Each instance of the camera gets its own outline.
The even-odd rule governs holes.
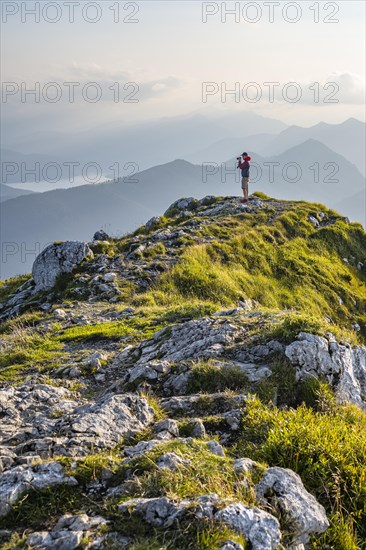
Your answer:
[[[242,157],[237,157],[236,161],[237,159],[238,161],[241,160]]]

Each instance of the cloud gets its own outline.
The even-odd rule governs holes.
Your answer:
[[[288,104],[308,106],[345,105],[363,105],[365,97],[365,81],[358,75],[350,73],[331,73],[321,80],[315,81],[298,81],[290,76],[287,81],[277,82],[244,81],[238,82],[210,83],[213,95],[208,95],[209,99],[219,104],[225,96],[225,102],[232,103],[243,103],[253,107],[268,104]]]
[[[65,67],[53,67],[39,84],[40,88],[40,100],[35,103],[52,103],[45,100],[44,96],[48,97],[48,92],[51,98],[56,95],[55,88],[51,83],[56,83],[60,93],[60,101],[55,102],[59,105],[70,103],[70,93],[73,97],[73,103],[85,102],[85,97],[97,97],[99,92],[98,102],[105,102],[110,103],[122,101],[131,96],[139,102],[144,102],[157,99],[184,87],[187,82],[175,75],[170,75],[157,78],[138,68],[132,72],[119,70],[112,67],[102,66],[95,63],[81,64],[75,62]],[[19,92],[13,95],[9,93],[7,97],[7,103],[18,104],[21,100],[20,88],[25,79],[18,77],[10,81],[19,85]],[[26,89],[34,89],[35,81],[25,83]],[[29,100],[21,102],[32,104],[32,99],[29,94]]]
[[[335,72],[328,76],[326,80],[327,83],[336,83],[339,87],[340,101],[345,104],[364,104],[365,98],[365,81],[359,75],[351,73],[337,73]]]

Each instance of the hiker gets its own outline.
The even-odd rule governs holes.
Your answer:
[[[251,158],[245,151],[240,158],[238,156],[238,164],[237,169],[241,168],[242,182],[242,187],[244,198],[240,201],[245,203],[248,202],[249,189],[249,185],[250,165]]]

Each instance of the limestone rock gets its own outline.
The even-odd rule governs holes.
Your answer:
[[[73,485],[77,485],[77,481],[72,477],[65,476],[62,465],[56,462],[51,462],[47,463],[42,463],[36,466],[18,466],[3,473],[0,477],[0,517],[6,516],[11,509],[12,504],[18,500],[31,489],[40,490],[50,487],[63,484]]]
[[[160,403],[163,409],[169,414],[173,416],[190,416],[198,414],[202,409],[202,405],[206,409],[206,414],[210,412],[210,405],[215,414],[227,412],[240,407],[244,406],[247,400],[247,396],[243,394],[225,396],[221,393],[216,393],[210,394],[209,398],[205,400],[201,394],[195,394],[187,396],[178,396],[161,399]]]
[[[73,414],[67,422],[66,426],[61,426],[62,431],[68,433],[73,432],[79,439],[91,435],[96,437],[102,445],[108,447],[118,443],[122,437],[136,433],[141,431],[154,421],[154,411],[145,399],[133,394],[107,395],[91,405],[88,404],[76,409]]]
[[[188,198],[183,198],[179,199],[170,205],[170,206],[166,211],[164,215],[169,217],[174,213],[177,211],[191,210],[198,203],[197,199],[193,198],[194,197],[190,197]]]
[[[197,418],[196,419],[192,419],[191,422],[193,424],[192,433],[192,437],[197,438],[202,438],[206,436],[206,430],[204,425],[201,419]]]
[[[115,282],[116,281],[118,277],[116,273],[113,272],[109,272],[103,275],[103,280],[107,283]]]
[[[143,342],[134,349],[130,351],[130,358],[139,357],[134,366],[143,366],[152,361],[161,360],[159,361],[177,362],[189,359],[219,357],[224,351],[226,346],[233,344],[235,340],[245,333],[244,329],[231,323],[228,319],[212,318],[205,318],[201,319],[189,321],[178,325],[160,330],[150,339]],[[127,360],[125,353],[117,359],[117,363]]]
[[[287,517],[291,522],[294,533],[292,543],[296,545],[307,544],[312,534],[318,534],[322,533],[330,526],[324,509],[311,494],[306,491],[300,477],[296,473],[291,470],[278,467],[272,467],[267,470],[256,488],[257,498],[265,504],[267,502],[279,508],[279,512]]]
[[[143,456],[147,452],[153,449],[161,443],[161,439],[153,439],[146,441],[141,441],[133,446],[126,446],[123,451],[126,456],[132,458]]]
[[[253,550],[273,550],[277,549],[281,539],[280,525],[277,519],[272,515],[257,508],[251,508],[241,503],[231,504],[219,511],[214,516],[215,520],[223,522],[241,534],[251,543]]]
[[[305,333],[300,333],[297,340],[286,347],[285,353],[297,370],[297,379],[302,380],[308,376],[325,377],[336,392],[340,400],[348,401],[362,407],[366,407],[366,347],[362,346],[351,347],[347,344],[340,344],[334,341],[329,341],[323,337]]]
[[[138,498],[129,500],[118,506],[119,512],[124,513],[128,512],[132,509],[135,512],[143,516],[145,521],[153,526],[166,528],[171,526],[177,518],[181,517],[189,504],[189,501],[182,501],[181,503],[177,504],[171,501],[166,497],[160,497],[158,498]]]
[[[160,468],[167,468],[173,471],[183,466],[187,466],[191,464],[191,462],[189,459],[185,459],[176,454],[172,452],[162,454],[157,460],[156,463]]]
[[[258,467],[258,463],[249,458],[240,458],[235,460],[234,465],[234,469],[237,474],[245,473],[245,474],[249,473],[254,469]]]
[[[53,316],[54,314],[55,319],[59,320],[63,320],[67,317],[67,313],[62,309],[58,308],[53,311]]]
[[[27,543],[30,547],[42,550],[74,550],[78,548],[83,539],[90,537],[95,530],[107,524],[107,522],[103,517],[97,516],[90,517],[86,514],[76,515],[66,514],[61,518],[53,529],[49,532],[46,531],[33,533],[27,537]],[[94,538],[92,545],[88,545],[88,548],[102,548],[102,544],[105,537],[100,537],[96,539]]]
[[[108,394],[91,403],[82,404],[71,399],[75,395],[64,388],[38,384],[26,383],[21,386],[0,391],[0,411],[7,420],[0,426],[0,444],[19,454],[32,454],[39,455],[43,458],[49,458],[55,455],[72,456],[84,456],[92,449],[103,449],[112,447],[124,437],[135,434],[154,422],[154,411],[145,399],[133,394]],[[5,460],[5,466],[10,462]]]
[[[54,285],[58,276],[63,273],[69,273],[86,258],[94,256],[86,242],[72,241],[67,241],[59,244],[51,244],[44,249],[37,257],[33,265],[32,271],[32,275],[38,291],[51,289]]]
[[[225,452],[222,446],[215,440],[211,440],[207,442],[207,447],[209,451],[218,456],[224,457],[225,456]]]
[[[146,229],[149,231],[152,229],[159,227],[162,221],[162,217],[160,216],[155,216],[148,220],[148,221],[145,225]]]
[[[223,546],[221,546],[219,550],[244,550],[243,546],[240,544],[230,540],[229,540],[225,542]]]
[[[319,228],[320,224],[316,217],[309,215],[308,220],[311,223],[315,229]]]
[[[176,421],[172,419],[166,419],[156,423],[154,426],[154,432],[158,434],[162,432],[166,432],[170,433],[173,437],[178,437],[179,435],[179,427],[177,421]]]

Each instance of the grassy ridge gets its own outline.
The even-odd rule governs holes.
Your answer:
[[[291,210],[271,219],[271,213],[248,216],[235,216],[206,225],[204,232],[217,238],[210,244],[188,247],[183,253],[180,262],[161,278],[155,289],[150,294],[155,302],[182,301],[194,298],[216,303],[218,307],[235,305],[240,296],[256,300],[262,307],[281,310],[288,309],[309,314],[322,325],[326,316],[330,325],[352,331],[352,325],[356,323],[361,326],[361,342],[366,336],[366,272],[357,269],[358,262],[366,263],[366,236],[361,224],[350,224],[340,217],[331,225],[315,231],[308,218],[316,212],[314,205],[300,203],[293,206]],[[349,259],[347,264],[343,258]]]
[[[50,374],[74,354],[72,349],[92,344],[100,349],[112,342],[121,347],[143,341],[162,327],[209,315],[225,307],[235,307],[239,299],[252,299],[261,316],[244,321],[248,342],[253,336],[258,341],[274,338],[287,342],[293,340],[301,330],[316,334],[332,333],[340,340],[362,344],[366,342],[366,271],[357,267],[360,262],[366,265],[366,234],[360,224],[350,224],[339,215],[317,204],[272,201],[262,197],[267,208],[250,213],[201,218],[205,222],[195,229],[197,237],[211,241],[196,245],[191,237],[187,237],[176,264],[162,275],[148,291],[138,292],[132,289],[114,309],[119,311],[128,306],[135,308],[135,316],[130,319],[101,322],[99,318],[90,324],[65,328],[52,321],[52,314],[34,311],[4,323],[1,329],[1,338],[6,346],[0,362],[0,382],[18,383],[31,375]],[[111,528],[137,538],[132,550],[189,548],[217,550],[227,538],[247,544],[232,532],[207,524],[183,524],[179,532],[153,530],[132,518],[120,518],[117,503],[132,497],[165,495],[177,499],[213,492],[254,504],[253,479],[246,484],[233,473],[233,458],[247,456],[264,465],[291,468],[301,476],[305,486],[326,508],[332,526],[323,536],[312,541],[311,549],[357,550],[366,548],[366,413],[352,406],[337,404],[330,390],[320,383],[299,388],[287,364],[280,363],[273,386],[259,383],[257,394],[244,408],[241,426],[226,448],[226,458],[216,457],[207,451],[204,441],[193,439],[192,443],[167,442],[133,462],[134,476],[124,497],[116,501],[97,500],[92,503],[87,495],[86,484],[99,478],[104,467],[113,470],[116,484],[126,481],[127,473],[121,457],[122,446],[134,443],[126,440],[110,452],[73,460],[59,458],[80,483],[77,491],[67,489],[33,494],[15,506],[13,513],[1,523],[1,528],[19,529],[13,544],[0,546],[2,550],[25,546],[21,539],[23,530],[48,528],[64,511],[90,510],[111,520]],[[248,380],[234,368],[222,371],[209,361],[196,363],[187,393],[210,391],[244,391]],[[171,450],[192,462],[189,466],[179,467],[175,473],[156,466],[157,456]],[[129,250],[129,236],[114,241],[107,251],[110,256]],[[214,437],[221,421],[208,406],[206,412],[209,437]],[[0,288],[1,302],[26,278],[13,278]],[[142,253],[141,260],[170,253],[166,247],[158,244]],[[185,228],[186,220],[168,217],[161,220],[161,227]],[[308,220],[310,216],[318,217],[318,212],[324,212],[326,225],[316,230]],[[181,436],[189,435],[190,423],[183,418],[179,420]],[[135,441],[155,437],[151,432],[143,432]],[[135,233],[149,237],[144,227]],[[156,397],[156,410],[164,417]],[[279,407],[273,405],[275,393]],[[209,399],[202,395],[203,406]],[[49,319],[47,331],[43,323]]]

